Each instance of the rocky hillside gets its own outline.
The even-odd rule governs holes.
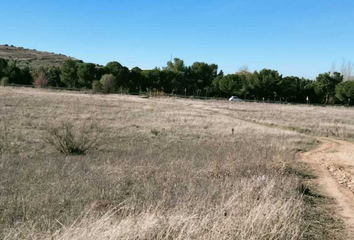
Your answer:
[[[81,62],[81,61],[71,57],[62,54],[58,54],[47,52],[38,51],[34,49],[25,49],[25,48],[6,45],[0,45],[0,58],[17,61],[17,66],[22,67],[29,66],[35,68],[41,66],[45,67],[54,66],[60,66],[65,60],[70,59],[76,60]]]

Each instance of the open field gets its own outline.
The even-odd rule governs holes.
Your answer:
[[[342,229],[338,218],[331,210],[331,200],[314,192],[313,186],[307,187],[304,182],[313,177],[308,169],[299,162],[299,153],[314,148],[316,143],[312,136],[325,136],[331,132],[336,138],[354,138],[350,133],[353,128],[353,110],[349,109],[243,103],[186,100],[167,98],[154,98],[146,99],[130,96],[81,94],[24,89],[0,88],[0,128],[1,132],[0,199],[0,238],[9,239],[260,239],[342,239]],[[60,153],[47,142],[48,130],[61,125],[64,120],[77,128],[94,123],[100,134],[94,147],[85,155],[67,156]],[[305,136],[299,132],[310,134]]]
[[[270,127],[281,128],[294,131],[308,135],[315,136],[329,137],[354,141],[354,127],[353,108],[341,107],[330,107],[332,106],[323,107],[308,105],[275,104],[249,103],[226,104],[222,101],[215,101],[211,102],[207,101],[192,102],[194,101],[186,102],[185,100],[180,103],[203,109],[216,113],[214,114],[222,114],[234,118],[256,123]]]

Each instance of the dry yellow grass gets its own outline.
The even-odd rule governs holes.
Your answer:
[[[0,157],[0,226],[3,239],[221,239],[322,239],[327,230],[318,231],[306,214],[307,205],[302,194],[303,187],[298,175],[289,170],[289,166],[296,161],[298,152],[312,147],[314,140],[289,130],[268,127],[242,120],[271,121],[271,116],[266,112],[276,112],[276,105],[250,104],[231,104],[227,102],[211,102],[171,99],[143,99],[138,97],[111,95],[90,95],[38,90],[0,88],[0,112],[2,129],[8,130],[2,141],[7,148]],[[102,127],[102,134],[95,147],[83,156],[64,156],[45,142],[46,130],[64,120],[80,128],[84,121],[92,121]],[[283,125],[287,116],[297,115],[298,107],[292,113],[291,106],[279,106],[278,114],[289,114],[283,118],[272,118],[275,124]],[[299,128],[305,122],[297,122]],[[346,128],[352,127],[348,120]],[[323,134],[315,128],[314,133]],[[231,128],[236,129],[232,137]]]

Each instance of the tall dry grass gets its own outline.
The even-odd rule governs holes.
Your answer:
[[[266,127],[238,120],[226,114],[221,114],[192,106],[200,102],[148,99],[110,95],[106,96],[48,92],[50,91],[0,89],[0,94],[3,100],[1,110],[12,136],[16,136],[17,150],[7,152],[1,156],[0,171],[0,226],[3,239],[217,239],[305,239],[306,230],[311,222],[305,216],[307,206],[303,199],[303,187],[298,175],[287,169],[297,158],[297,152],[310,148],[315,141],[291,131]],[[96,148],[84,156],[67,156],[59,153],[45,142],[45,133],[49,127],[65,120],[79,127],[88,117],[102,127],[102,136],[96,143]],[[231,136],[231,128],[235,128],[234,137]]]

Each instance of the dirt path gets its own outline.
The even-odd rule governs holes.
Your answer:
[[[316,180],[321,191],[323,191],[325,195],[332,197],[338,205],[338,212],[346,225],[348,235],[348,239],[354,239],[354,144],[343,141],[326,138],[317,138],[322,143],[319,147],[311,151],[302,154],[302,159],[313,168],[318,178]]]

